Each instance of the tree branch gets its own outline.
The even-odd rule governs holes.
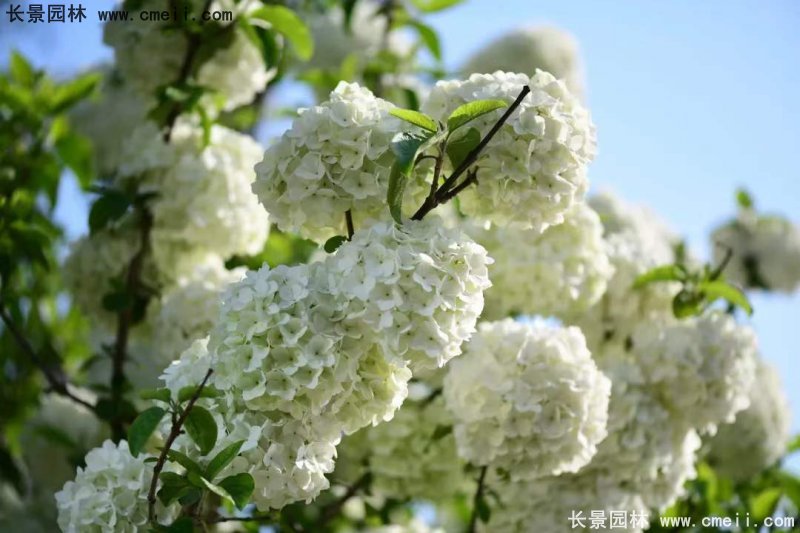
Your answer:
[[[415,214],[412,216],[412,220],[422,220],[424,216],[436,207],[452,198],[455,194],[450,193],[451,189],[454,189],[458,180],[476,161],[481,152],[520,105],[525,97],[530,93],[530,87],[525,85],[513,103],[507,108],[505,112],[480,142],[466,157],[462,162],[436,191],[432,202],[425,201]],[[465,185],[458,186],[458,193],[475,180],[474,176],[471,181]],[[470,179],[468,175],[467,180]]]
[[[6,308],[4,302],[0,299],[0,315],[4,324],[21,349],[41,371],[45,377],[52,391],[73,401],[93,411],[95,407],[93,404],[73,394],[69,389],[70,385],[67,378],[60,365],[55,368],[48,366],[39,356],[33,346],[21,330],[13,320]]]
[[[485,485],[485,478],[488,470],[488,466],[483,466],[480,471],[477,488],[474,497],[472,510],[469,525],[467,529],[468,533],[475,533],[477,525],[479,503],[482,499]]]
[[[155,520],[155,514],[156,492],[159,476],[165,464],[169,450],[174,442],[181,433],[181,429],[189,414],[192,408],[195,404],[213,372],[213,369],[209,368],[204,378],[191,397],[172,427],[154,467],[152,478],[148,493],[148,521],[152,524]]]
[[[318,530],[323,530],[325,525],[337,515],[345,503],[369,483],[371,476],[370,472],[366,472],[354,483],[349,487],[343,496],[327,505],[322,508],[319,519],[316,525]]]
[[[353,218],[352,214],[352,210],[348,209],[345,213],[346,227],[347,225],[348,240],[352,240],[352,238],[355,232]]]

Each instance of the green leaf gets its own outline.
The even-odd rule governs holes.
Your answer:
[[[390,110],[390,114],[405,121],[424,129],[432,133],[436,133],[438,130],[437,122],[431,117],[421,112],[408,109],[404,109],[396,107]]]
[[[166,506],[189,493],[190,491],[195,490],[185,477],[173,472],[162,472],[159,477],[161,485],[157,493],[158,499]]]
[[[120,192],[114,191],[109,191],[97,199],[92,206],[89,215],[89,223],[90,233],[93,234],[105,228],[111,223],[121,218],[127,211],[130,205],[130,202],[127,196]]]
[[[793,453],[797,451],[800,451],[800,435],[797,435],[790,441],[787,447],[787,453]]]
[[[502,100],[489,100],[476,100],[462,105],[456,108],[450,115],[447,120],[448,131],[452,132],[464,125],[488,113],[508,106],[508,103]]]
[[[783,490],[779,488],[774,487],[763,490],[749,499],[750,513],[753,520],[760,523],[766,517],[772,516],[780,499],[783,494]]]
[[[253,18],[265,21],[276,31],[285,36],[287,40],[291,43],[298,57],[303,61],[307,61],[312,57],[314,49],[313,39],[310,31],[306,24],[291,10],[282,6],[271,5],[264,6],[254,11],[249,15],[252,20]]]
[[[57,87],[50,103],[50,109],[51,113],[56,114],[66,110],[90,94],[102,79],[102,75],[98,72],[92,72],[78,76],[72,80]]]
[[[14,49],[11,54],[9,69],[11,75],[16,82],[23,86],[30,87],[34,84],[36,76],[35,70],[25,57],[20,53]]]
[[[699,294],[686,290],[682,290],[673,298],[672,305],[673,313],[676,318],[681,319],[698,315],[703,311],[703,304],[704,298]]]
[[[438,425],[435,429],[433,434],[431,438],[435,441],[439,440],[452,433],[452,426],[444,425]]]
[[[418,9],[426,13],[430,13],[446,9],[456,5],[464,1],[465,0],[411,0],[411,3]]]
[[[323,248],[328,253],[332,253],[336,251],[342,244],[348,240],[345,236],[339,235],[332,237],[326,241]]]
[[[251,475],[247,473],[241,473],[227,477],[218,483],[218,486],[224,489],[232,498],[237,508],[242,509],[247,505],[254,489],[254,481]]]
[[[171,400],[171,394],[169,389],[163,388],[161,389],[145,389],[139,392],[140,398],[144,400],[154,400],[161,401],[167,403]]]
[[[235,505],[235,502],[232,496],[223,488],[211,482],[203,477],[201,477],[200,480],[206,489],[219,496],[233,505]]]
[[[481,136],[478,130],[474,128],[469,128],[464,135],[459,136],[457,139],[449,141],[446,146],[446,152],[453,168],[458,168],[466,158],[479,144],[481,140]]]
[[[477,514],[482,523],[487,523],[491,516],[491,509],[488,504],[484,496],[482,495],[475,502]]]
[[[633,283],[633,288],[637,289],[654,282],[675,281],[686,281],[688,274],[685,268],[680,265],[673,264],[671,265],[665,265],[657,267],[638,276]]]
[[[784,491],[788,499],[790,499],[796,508],[800,509],[800,479],[794,475],[784,471],[779,473],[780,484]]]
[[[399,224],[402,224],[402,208],[403,200],[406,184],[408,179],[408,175],[402,171],[401,165],[396,161],[392,166],[387,191],[387,201],[392,218]]]
[[[216,442],[218,429],[216,422],[211,414],[205,408],[195,405],[190,410],[184,424],[186,431],[192,439],[199,447],[201,454],[205,455],[212,450]]]
[[[712,302],[717,299],[723,299],[734,305],[743,309],[748,315],[752,315],[753,311],[752,307],[746,295],[738,288],[726,282],[717,280],[705,281],[698,284],[698,289]]]
[[[221,450],[209,463],[205,472],[205,477],[212,480],[226,467],[230,464],[232,460],[236,457],[245,441],[241,440],[235,442]]]
[[[434,29],[428,25],[418,20],[411,20],[407,24],[415,29],[416,29],[421,40],[434,58],[438,61],[442,61],[442,55],[439,37]]]
[[[394,137],[391,146],[396,158],[392,166],[387,191],[387,202],[392,217],[398,224],[402,223],[402,204],[407,180],[414,166],[419,149],[434,136],[430,133],[421,134],[405,133],[399,133]]]
[[[151,407],[140,414],[131,425],[128,431],[128,441],[131,454],[136,458],[144,447],[152,434],[155,430],[166,412],[162,407]]]
[[[179,464],[186,469],[188,473],[195,474],[202,477],[203,467],[196,462],[187,455],[177,450],[171,449],[167,451],[168,459]]]
[[[740,208],[745,209],[751,209],[755,206],[752,198],[748,191],[742,188],[738,188],[736,192],[736,198],[737,204]]]
[[[198,398],[215,398],[220,396],[220,392],[211,386],[203,386],[203,388],[197,393],[199,385],[192,385],[190,386],[182,387],[178,393],[178,402],[182,403],[191,399],[196,393],[198,394]]]
[[[168,526],[164,526],[163,533],[194,533],[194,528],[192,518],[188,517],[181,517],[174,522]]]
[[[80,135],[73,133],[69,133],[60,137],[55,143],[55,147],[59,157],[65,165],[71,169],[78,179],[79,183],[84,189],[88,187],[92,180],[94,172],[93,168],[92,145],[88,139]]]

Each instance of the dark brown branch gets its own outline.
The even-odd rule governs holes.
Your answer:
[[[319,519],[316,524],[317,530],[323,530],[325,525],[329,523],[338,514],[345,503],[369,483],[371,476],[370,472],[366,472],[354,483],[348,488],[344,495],[322,508]]]
[[[488,470],[488,466],[483,466],[480,471],[477,488],[474,497],[472,510],[469,525],[467,529],[467,533],[475,533],[477,525],[477,521],[479,516],[478,508],[480,504],[479,503],[482,499],[485,486],[485,478]]]
[[[347,225],[348,240],[352,240],[353,236],[355,232],[353,218],[352,214],[352,210],[348,209],[345,213],[346,227]]]
[[[480,142],[466,157],[462,162],[445,181],[437,191],[432,202],[425,201],[415,214],[412,216],[412,220],[420,220],[432,210],[439,205],[451,199],[454,195],[448,195],[455,186],[459,178],[468,170],[470,166],[476,162],[481,152],[515,111],[521,104],[523,100],[530,92],[530,87],[526,85],[522,89],[518,96],[501,117],[493,126]],[[459,191],[466,187],[465,185]]]
[[[155,522],[155,513],[156,493],[159,476],[166,462],[167,455],[173,443],[181,433],[182,427],[213,372],[213,369],[209,368],[204,378],[191,397],[173,425],[161,451],[153,470],[153,475],[148,493],[148,519],[150,523]]]
[[[54,368],[48,365],[40,358],[35,349],[8,312],[3,301],[0,299],[0,315],[4,324],[21,349],[31,360],[35,366],[39,368],[45,377],[52,391],[73,401],[93,411],[96,407],[91,403],[82,399],[74,394],[69,390],[69,383],[65,374],[60,364]]]

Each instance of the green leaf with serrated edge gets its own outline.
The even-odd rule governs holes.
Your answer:
[[[167,403],[171,400],[171,393],[169,389],[144,389],[139,392],[139,397],[144,400],[154,400],[161,401]]]
[[[332,253],[336,251],[343,243],[347,241],[346,237],[339,235],[332,237],[326,241],[323,248],[328,253]]]
[[[184,424],[184,427],[187,433],[198,446],[202,455],[209,453],[213,448],[216,442],[218,429],[216,422],[211,414],[205,408],[195,405],[189,412]]]
[[[421,40],[434,58],[438,61],[442,61],[442,55],[439,37],[434,29],[428,25],[418,20],[410,20],[407,24],[416,30]]]
[[[265,21],[276,31],[285,36],[287,40],[291,43],[299,59],[306,61],[312,57],[314,49],[314,42],[310,31],[306,24],[291,10],[282,6],[270,5],[259,8],[253,11],[248,15],[250,19],[257,19]]]
[[[418,9],[426,13],[430,13],[446,9],[463,2],[465,0],[411,0],[411,3]]]
[[[432,133],[436,133],[439,129],[435,120],[421,112],[408,109],[404,109],[395,107],[390,110],[390,114],[405,121],[424,129]]]
[[[752,198],[748,191],[742,188],[741,188],[736,191],[736,198],[737,204],[740,208],[745,209],[751,209],[755,206]]]
[[[152,434],[155,430],[166,412],[162,407],[152,407],[139,414],[130,427],[128,431],[128,441],[130,452],[136,458],[140,452],[144,447]]]
[[[207,467],[205,473],[205,478],[212,480],[226,467],[229,465],[238,454],[245,441],[241,440],[233,443],[222,450],[212,458]]]
[[[113,222],[122,217],[127,211],[130,206],[130,201],[123,193],[117,192],[108,192],[97,199],[91,207],[89,215],[89,225],[90,233],[95,233],[103,229]]]
[[[177,450],[171,449],[167,451],[167,458],[172,461],[179,464],[185,468],[187,472],[193,473],[202,476],[203,470],[202,466],[185,454]]]
[[[675,317],[681,319],[698,315],[704,310],[703,304],[704,298],[696,293],[685,290],[681,290],[673,299],[672,304],[673,313]]]
[[[183,387],[178,391],[178,402],[182,403],[189,400],[197,393],[198,398],[214,398],[219,397],[221,393],[216,389],[209,386],[204,386],[198,394],[197,392],[199,385],[193,385],[189,386]]]
[[[233,499],[234,503],[238,509],[242,509],[247,505],[254,490],[254,481],[251,475],[247,473],[241,473],[224,478],[217,485],[224,489]]]
[[[486,99],[488,100],[477,100],[469,102],[458,107],[451,113],[447,120],[447,127],[450,132],[454,131],[468,123],[488,113],[508,106],[508,103],[502,100]]]
[[[162,472],[159,477],[161,486],[157,493],[159,499],[166,507],[174,501],[194,488],[185,477],[173,472]]]
[[[752,307],[746,295],[738,288],[726,282],[718,280],[712,281],[705,281],[698,284],[698,289],[711,301],[718,299],[723,299],[734,305],[743,309],[750,316],[753,312]]]
[[[633,283],[633,288],[637,289],[654,282],[677,281],[685,281],[689,275],[683,266],[674,264],[656,267],[638,276]]]
[[[465,134],[459,136],[455,139],[450,140],[446,146],[446,152],[453,168],[458,168],[470,153],[477,147],[481,140],[481,136],[478,130],[474,128],[469,128]]]

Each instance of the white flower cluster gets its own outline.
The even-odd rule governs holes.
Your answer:
[[[752,288],[790,293],[800,288],[800,228],[789,220],[778,216],[759,215],[751,210],[742,208],[737,218],[715,229],[711,237],[716,265],[722,261],[729,249],[733,255],[724,272],[727,279],[745,288]]]
[[[613,274],[602,235],[603,227],[596,213],[583,202],[575,205],[567,212],[563,223],[550,227],[540,234],[532,230],[515,227],[484,226],[469,231],[472,237],[485,247],[495,262],[490,268],[492,287],[485,293],[486,303],[483,318],[492,320],[520,314],[551,316],[564,316],[582,312],[598,301],[606,290],[606,284]]]
[[[108,439],[101,447],[93,449],[85,456],[86,466],[78,469],[75,481],[68,481],[56,496],[56,502],[59,510],[58,525],[64,533],[102,533],[110,531],[132,533],[143,530],[148,522],[147,492],[152,478],[152,464],[145,463],[146,454],[135,458],[131,455],[126,440],[116,445]],[[169,524],[179,509],[174,507],[165,509],[159,505],[158,515],[160,523]]]
[[[473,484],[471,479],[465,475],[465,463],[457,456],[455,440],[451,428],[454,421],[445,407],[443,398],[439,396],[432,400],[424,399],[416,401],[407,400],[391,421],[364,429],[344,439],[338,450],[339,456],[335,473],[337,480],[352,483],[367,470],[371,476],[370,492],[394,498],[421,498],[431,501],[440,501],[461,493],[469,494]]]
[[[579,97],[583,95],[583,70],[577,41],[573,35],[562,29],[550,26],[532,27],[523,27],[508,33],[494,40],[472,55],[461,69],[466,76],[475,73],[489,74],[499,71],[533,74],[538,69],[548,72],[557,78],[563,80],[572,93]]]
[[[221,126],[212,126],[208,145],[204,146],[202,129],[188,121],[181,121],[173,127],[171,138],[168,144],[150,123],[132,133],[124,152],[125,163],[120,168],[121,180],[136,179],[141,191],[151,190],[159,195],[150,203],[153,216],[152,247],[159,268],[174,261],[174,256],[188,250],[202,250],[225,257],[234,254],[254,254],[261,250],[268,234],[268,216],[250,189],[255,176],[253,167],[261,158],[261,148],[252,138]]]
[[[163,25],[139,16],[143,12],[162,9],[163,5],[156,0],[147,0],[131,13],[129,22],[108,22],[104,30],[104,42],[114,49],[116,65],[126,82],[142,94],[149,97],[161,85],[177,80],[187,53],[188,41],[181,31],[165,31]],[[263,90],[276,73],[274,69],[267,70],[259,49],[244,33],[233,29],[233,37],[209,59],[202,64],[192,81],[215,92],[222,102],[222,106],[208,105],[209,111],[217,111],[217,107],[230,110],[252,101],[257,93]],[[243,8],[255,9],[261,2],[244,2],[237,8],[234,2],[224,0],[211,5],[211,11],[232,10],[238,14]],[[190,11],[199,11],[203,2],[188,2]],[[213,98],[207,99],[209,104],[217,99]]]
[[[595,129],[588,112],[561,82],[548,73],[538,70],[533,76],[501,72],[490,74],[473,74],[466,80],[437,82],[421,110],[443,123],[456,107],[477,99],[500,99],[512,103],[525,85],[532,89],[520,106],[483,150],[478,160],[480,169],[477,186],[468,187],[459,197],[461,209],[466,215],[491,221],[501,225],[513,222],[541,231],[549,226],[561,223],[572,204],[581,200],[587,189],[586,167],[595,155]],[[502,110],[487,114],[471,123],[483,136],[496,123]]]
[[[35,491],[42,491],[50,496],[74,476],[75,470],[74,462],[84,453],[90,449],[101,444],[106,437],[107,430],[104,425],[93,412],[72,400],[54,393],[50,393],[43,396],[38,410],[34,416],[26,422],[20,437],[22,456]],[[91,391],[72,389],[72,393],[89,402],[94,402],[95,398]],[[47,502],[52,506],[52,500]]]
[[[654,214],[645,208],[628,204],[615,196],[603,194],[589,198],[589,204],[598,214],[603,225],[606,251],[614,271],[613,275],[607,284],[606,292],[598,302],[587,310],[567,314],[566,319],[581,328],[590,347],[594,348],[608,341],[624,342],[639,321],[652,320],[665,323],[673,320],[671,303],[680,286],[673,283],[653,283],[639,289],[632,289],[637,277],[655,267],[674,262],[675,256],[673,250],[674,236]]]
[[[707,459],[717,472],[736,481],[741,481],[749,479],[776,462],[786,451],[790,436],[791,414],[780,378],[775,369],[765,361],[760,359],[757,366],[753,383],[750,390],[750,406],[737,414],[735,422],[719,426],[717,433],[709,443],[709,453]]]
[[[444,395],[448,408],[456,419],[454,431],[460,455],[476,465],[490,465],[508,472],[512,480],[522,480],[577,471],[591,460],[600,441],[605,437],[611,382],[596,368],[579,329],[536,326],[507,320],[481,324],[477,333],[466,347],[464,356],[451,363],[444,382]]]
[[[356,222],[371,218],[387,218],[386,194],[391,166],[395,158],[390,148],[392,137],[402,129],[401,121],[388,114],[393,104],[374,96],[368,89],[342,81],[331,94],[329,100],[317,106],[303,110],[287,132],[267,150],[261,162],[256,167],[257,179],[252,188],[270,214],[274,223],[283,230],[299,232],[304,237],[321,242],[334,235],[345,233],[345,212],[352,209],[358,218]]]
[[[693,317],[669,325],[642,323],[632,335],[633,347],[645,378],[674,418],[686,417],[688,423],[699,430],[713,433],[719,423],[733,421],[735,414],[750,405],[748,395],[755,370],[757,346],[754,332],[748,327],[737,324],[730,315],[714,312],[698,317]]]

